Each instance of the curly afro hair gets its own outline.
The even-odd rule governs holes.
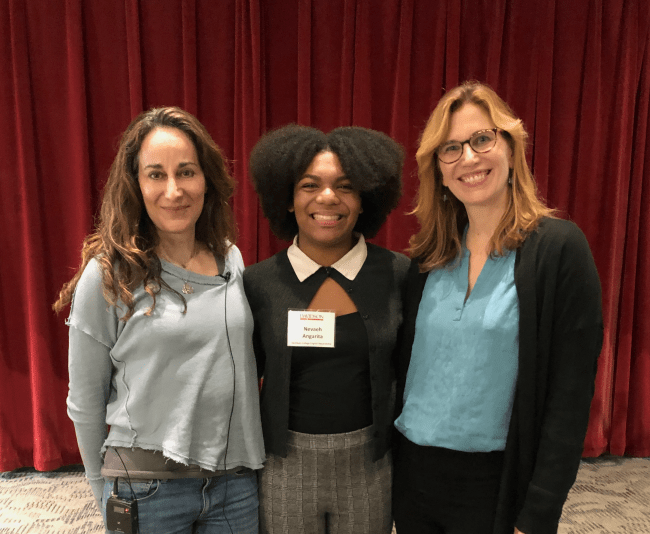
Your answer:
[[[302,177],[316,155],[324,151],[330,151],[336,155],[346,176],[351,182],[354,189],[359,192],[363,210],[358,219],[354,229],[368,239],[375,236],[392,210],[397,206],[401,195],[401,178],[404,153],[402,147],[388,136],[380,132],[360,127],[339,127],[326,134],[315,128],[291,124],[265,134],[253,148],[250,158],[250,174],[264,213],[274,234],[280,239],[291,240],[298,232],[298,226],[294,214],[287,210],[293,205],[294,186]]]

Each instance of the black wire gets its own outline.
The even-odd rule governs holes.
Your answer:
[[[123,466],[127,476],[127,482],[132,495],[134,501],[137,501],[137,499],[131,484],[130,477],[130,476],[127,469],[125,464],[118,451],[117,448],[113,447],[114,450],[121,462]],[[114,492],[117,496],[117,481],[119,477],[116,477],[114,487]]]
[[[236,370],[229,333],[227,321],[227,299],[228,283],[230,279],[230,271],[224,277],[226,280],[226,285],[224,301],[224,316],[226,335],[230,354],[233,373],[233,388],[231,409],[228,422],[226,445],[224,457],[224,470],[227,470],[227,457],[229,442],[229,437],[232,419],[234,411],[236,380]],[[228,477],[225,473],[225,487],[224,498],[222,506],[223,515],[228,525],[231,534],[233,534],[232,528],[226,514],[225,509],[227,499],[228,485]]]
[[[125,472],[127,476],[127,482],[132,495],[133,501],[136,502],[137,507],[137,499],[135,494],[130,480],[130,476],[127,469],[125,464],[117,448],[113,447],[114,450],[121,462],[124,468]],[[118,477],[116,477],[114,483],[114,492],[117,498],[118,494]],[[139,522],[136,522],[136,534],[140,532],[139,527]]]

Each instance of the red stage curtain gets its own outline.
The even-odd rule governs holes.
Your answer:
[[[286,245],[271,236],[246,175],[247,155],[262,132],[292,121],[327,129],[352,123],[385,131],[403,144],[407,150],[403,201],[374,241],[396,250],[404,249],[417,224],[408,214],[417,185],[414,158],[419,132],[443,91],[469,78],[490,83],[523,119],[531,135],[530,160],[544,198],[583,229],[592,247],[602,281],[606,330],[585,454],[615,453],[650,457],[650,331],[643,326],[650,306],[650,219],[644,208],[650,202],[650,63],[650,8],[644,0],[437,1],[421,0],[220,0],[95,0],[7,0],[0,5],[0,211],[2,256],[0,281],[0,472],[31,465],[43,471],[79,461],[73,428],[64,410],[67,391],[67,328],[49,309],[59,289],[78,265],[81,240],[89,232],[119,136],[134,115],[153,106],[178,105],[197,115],[229,157],[239,184],[234,204],[245,262],[262,260]]]

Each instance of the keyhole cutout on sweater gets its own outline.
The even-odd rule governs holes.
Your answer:
[[[354,313],[358,310],[346,291],[333,279],[327,277],[314,296],[308,308],[312,310],[333,310],[336,316],[345,315]]]

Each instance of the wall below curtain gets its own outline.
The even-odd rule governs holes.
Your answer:
[[[5,0],[0,7],[0,245],[0,472],[30,465],[44,471],[79,461],[73,426],[66,415],[67,373],[67,327],[50,309],[59,289],[78,267],[81,242],[90,230],[119,137],[134,115],[153,106],[178,105],[198,116],[231,160],[231,168],[239,183],[233,203],[241,236],[238,243],[248,264],[265,258],[287,245],[271,236],[248,179],[246,165],[249,151],[263,132],[292,121],[325,129],[352,124],[382,130],[403,144],[407,152],[403,200],[374,241],[395,250],[404,250],[417,222],[408,214],[417,186],[414,158],[419,132],[442,93],[468,78],[490,83],[524,121],[531,137],[529,159],[544,198],[582,228],[592,247],[603,286],[605,335],[584,455],[619,454],[650,456],[650,335],[645,314],[650,308],[650,215],[641,207],[650,205],[650,8],[646,0],[478,0],[276,0],[267,3],[260,0],[93,0]]]

